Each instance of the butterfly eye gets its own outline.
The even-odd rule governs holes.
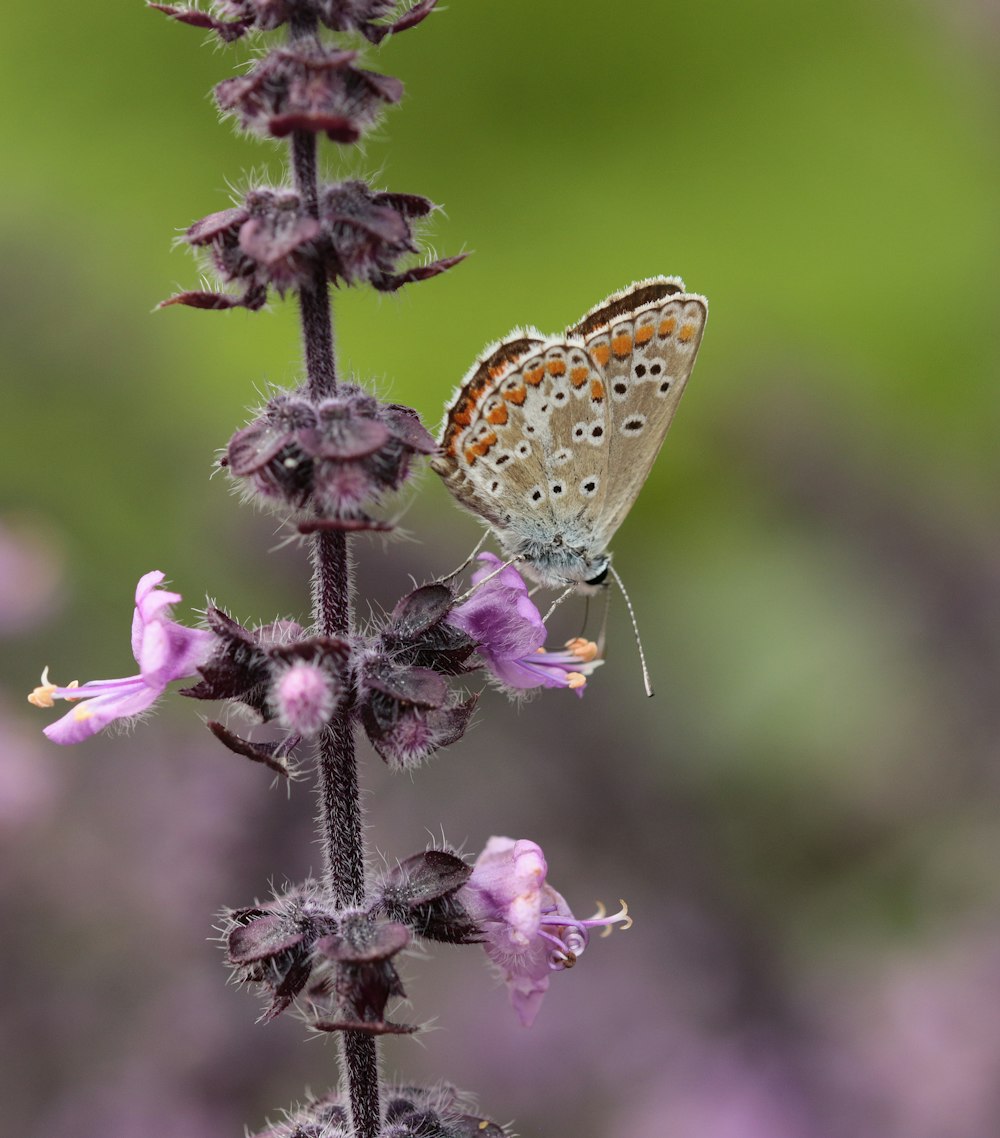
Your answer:
[[[601,585],[605,582],[609,572],[609,565],[606,564],[595,576],[586,580],[585,584],[593,586]]]

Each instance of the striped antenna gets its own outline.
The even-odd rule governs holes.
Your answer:
[[[628,594],[616,570],[609,563],[609,569],[626,603],[631,620],[641,665],[646,696],[651,698],[654,694],[636,619],[633,607]]]

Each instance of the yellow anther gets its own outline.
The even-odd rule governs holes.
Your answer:
[[[615,924],[619,924],[623,931],[631,928],[633,922],[628,913],[628,907],[625,901],[620,899],[620,910],[609,918],[606,915],[606,909],[602,902],[597,902],[597,911],[590,920],[607,922],[600,935],[604,938],[612,934]]]
[[[49,683],[45,683],[36,687],[27,697],[29,703],[36,707],[43,708],[50,708],[54,706],[54,700],[52,694],[56,689],[57,685]]]
[[[589,663],[594,661],[599,656],[599,649],[596,643],[581,637],[576,637],[566,642],[565,647],[571,652],[585,662]]]
[[[546,654],[546,649],[543,647],[538,647],[536,650],[536,654]]]
[[[586,678],[582,673],[576,672],[569,672],[567,675],[567,687],[573,690],[578,689],[586,685]]]
[[[48,679],[48,666],[43,671],[40,678],[41,682],[27,697],[29,703],[39,708],[50,708],[54,706],[54,698],[53,694],[60,686],[53,683]],[[79,681],[74,681],[65,686],[69,688],[75,688],[79,686]]]

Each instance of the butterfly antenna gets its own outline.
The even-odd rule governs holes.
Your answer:
[[[652,687],[637,623],[633,607],[627,592],[619,575],[612,565],[609,565],[609,570],[621,592],[627,606],[632,624],[641,664],[645,690],[647,697],[652,697],[654,693]]]
[[[571,585],[561,594],[554,600],[543,619],[543,624],[546,624],[558,606],[574,592],[576,588],[575,584]]]

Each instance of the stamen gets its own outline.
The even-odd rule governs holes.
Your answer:
[[[628,912],[628,907],[625,901],[620,899],[620,910],[615,914],[607,917],[605,907],[602,902],[597,902],[598,910],[592,918],[580,923],[588,925],[593,924],[605,925],[600,934],[603,938],[611,935],[615,924],[620,924],[623,932],[632,927],[633,921]]]
[[[598,658],[600,653],[597,643],[582,637],[575,637],[566,642],[565,647],[584,662],[591,662]]]
[[[567,687],[574,690],[584,687],[587,681],[585,675],[579,672],[569,672],[566,677],[567,681]]]
[[[40,708],[50,708],[54,706],[54,693],[60,686],[50,681],[48,677],[48,666],[43,671],[40,678],[41,682],[27,697],[29,703]],[[75,680],[65,686],[70,689],[78,687],[80,682]],[[61,698],[72,699],[65,696]]]

